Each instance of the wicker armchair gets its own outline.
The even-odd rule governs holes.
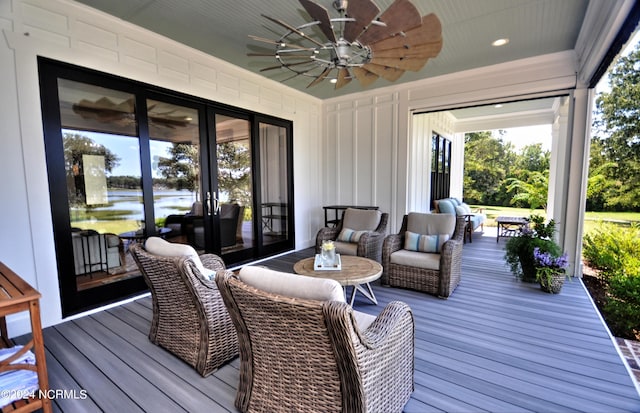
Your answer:
[[[202,277],[202,264],[212,274],[212,270],[225,270],[225,265],[221,258],[212,254],[200,255],[201,263],[196,261],[197,256],[163,256],[151,254],[140,244],[136,243],[130,247],[130,251],[138,266],[151,292],[153,309],[153,316],[149,336],[150,341],[166,349],[193,367],[204,377],[217,370],[220,366],[238,355],[238,347],[237,334],[214,281]],[[172,244],[190,248],[181,244]]]
[[[446,214],[433,214],[411,213],[404,216],[400,233],[386,236],[382,251],[382,259],[383,273],[381,279],[383,285],[419,290],[445,298],[449,297],[460,282],[463,241],[466,222],[464,217]],[[433,253],[409,250],[405,249],[405,238],[407,230],[416,234],[448,234],[451,238],[443,244],[439,252]]]
[[[382,213],[377,210],[367,210],[347,208],[337,226],[333,228],[325,227],[318,232],[316,238],[316,253],[320,253],[323,241],[327,240],[331,240],[335,241],[336,249],[336,253],[347,255],[355,255],[372,259],[378,262],[381,262],[381,251],[386,231],[388,219],[388,213]],[[343,229],[349,229],[355,231],[365,231],[355,242],[348,242],[340,240]]]
[[[240,346],[240,381],[234,405],[243,412],[400,412],[409,399],[413,389],[414,353],[414,328],[412,312],[406,304],[397,301],[391,303],[376,317],[354,311],[345,301],[340,285],[336,281],[282,273],[278,276],[279,282],[269,282],[276,290],[283,285],[297,295],[266,291],[250,285],[265,286],[264,277],[260,274],[260,281],[254,284],[243,275],[245,268],[237,275],[228,271],[216,273],[216,281],[238,331]],[[336,284],[337,298],[321,301],[299,297],[299,292],[306,289],[298,287],[292,277],[323,282],[328,281]],[[316,295],[321,288],[316,285],[312,289]]]

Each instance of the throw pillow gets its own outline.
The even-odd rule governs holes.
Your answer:
[[[465,203],[463,203],[459,206],[465,211],[466,211],[465,214],[469,214],[472,213],[469,205]]]
[[[337,241],[348,242],[353,243],[357,243],[362,236],[369,231],[364,230],[362,231],[357,231],[347,228],[343,228],[337,238]]]
[[[427,235],[423,235],[407,231],[406,230],[404,249],[412,251],[416,251],[432,253],[437,253],[441,252],[443,244],[450,239],[448,234]]]
[[[468,214],[467,209],[460,205],[455,207],[457,216],[458,215],[464,215]]]

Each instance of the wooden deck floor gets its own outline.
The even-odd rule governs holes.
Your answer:
[[[640,412],[640,397],[618,353],[580,281],[566,283],[560,296],[542,293],[538,286],[517,282],[504,266],[502,244],[496,245],[495,237],[476,235],[472,244],[465,244],[462,283],[447,301],[416,292],[374,285],[378,306],[356,298],[355,308],[375,315],[391,300],[406,301],[414,311],[416,330],[415,391],[405,410],[411,412]],[[236,411],[233,404],[238,377],[238,359],[204,380],[192,369],[162,349],[151,344],[147,337],[151,315],[150,298],[146,297],[121,306],[45,329],[44,333],[51,389],[67,390],[67,397],[54,400],[54,410],[64,412],[203,412]],[[291,272],[294,261],[310,255],[310,249],[261,263],[275,269]]]

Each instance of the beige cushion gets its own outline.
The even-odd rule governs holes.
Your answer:
[[[390,261],[394,264],[434,270],[439,270],[440,266],[440,254],[412,251],[401,249],[391,254]]]
[[[456,221],[456,216],[449,214],[440,214],[418,213],[412,212],[408,214],[407,223],[407,230],[415,233],[424,235],[447,234],[451,237],[455,231]]]
[[[336,241],[334,244],[336,249],[336,253],[344,255],[356,256],[357,254],[358,243],[350,243],[346,242]]]
[[[301,275],[276,271],[267,268],[256,266],[245,266],[240,270],[239,275],[240,280],[246,284],[261,290],[272,293],[289,297],[322,301],[335,301],[346,302],[343,290],[341,286],[337,281],[330,279],[310,277]]]
[[[367,210],[348,208],[345,211],[343,219],[342,227],[358,231],[366,230],[373,231],[378,227],[382,214],[379,210]]]
[[[148,253],[155,255],[167,257],[176,257],[187,256],[192,257],[196,267],[203,278],[207,280],[211,280],[215,276],[215,272],[204,267],[195,249],[189,245],[177,243],[171,243],[159,237],[149,237],[145,243],[145,248]]]

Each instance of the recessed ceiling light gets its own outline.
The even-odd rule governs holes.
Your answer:
[[[504,106],[501,104],[496,104],[495,106],[494,104],[494,108],[500,108]]]
[[[509,39],[507,38],[502,38],[496,40],[491,43],[493,47],[494,46],[497,47],[505,45],[509,43]]]
[[[330,81],[330,83],[334,84],[337,83],[337,78],[331,78]]]

